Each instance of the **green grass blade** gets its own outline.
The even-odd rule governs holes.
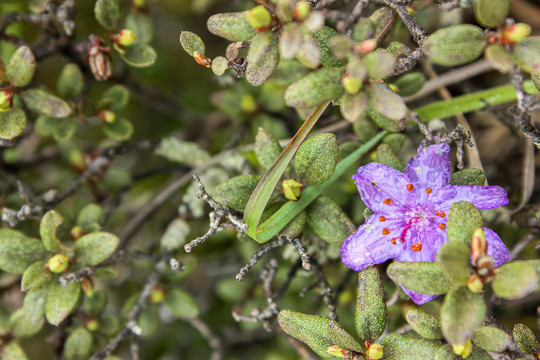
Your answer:
[[[270,197],[283,173],[292,159],[297,150],[318,120],[330,102],[325,102],[317,107],[305,121],[301,127],[271,167],[266,173],[258,184],[251,196],[245,210],[244,217],[244,221],[248,226],[246,234],[258,241],[258,227],[260,219]]]

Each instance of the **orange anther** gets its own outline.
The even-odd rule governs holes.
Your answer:
[[[433,191],[432,190],[431,188],[426,188],[425,192],[427,193],[425,194],[429,194]]]
[[[446,225],[443,223],[441,223],[440,222],[439,227],[441,230],[445,230],[446,229]]]
[[[407,184],[406,187],[408,191],[412,191],[414,188],[415,187],[411,184]]]
[[[384,228],[382,231],[382,235],[388,235],[390,232],[391,231],[387,228]]]
[[[384,200],[383,203],[388,205],[391,206],[395,203],[394,202],[392,199],[388,198]]]
[[[380,216],[379,219],[380,222],[382,222],[386,221],[386,218],[384,216]]]
[[[422,244],[418,242],[416,242],[411,245],[411,250],[416,251],[416,252],[421,251],[422,247]]]
[[[441,212],[440,215],[440,217],[444,217],[447,215],[443,212]]]
[[[398,239],[396,238],[392,238],[391,241],[391,243],[395,245],[396,244]]]
[[[435,215],[438,216],[440,216],[440,212],[439,211],[435,211]]]

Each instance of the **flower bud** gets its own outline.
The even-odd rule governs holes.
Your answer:
[[[527,24],[523,23],[517,23],[512,25],[507,28],[502,32],[501,41],[504,45],[519,43],[520,42],[530,35],[531,31],[531,26]]]
[[[452,345],[453,350],[455,354],[460,355],[461,357],[465,359],[466,358],[471,354],[472,350],[472,343],[470,339],[465,342],[466,343],[460,344],[456,344]]]
[[[0,93],[0,111],[7,111],[11,108],[13,93],[9,90],[1,90]]]
[[[258,32],[264,32],[270,29],[272,21],[272,16],[266,7],[262,5],[258,5],[251,9],[246,12],[246,14],[249,24]]]
[[[136,38],[136,36],[134,32],[128,29],[123,29],[114,37],[114,41],[119,45],[122,46],[127,47],[131,45],[135,42]]]
[[[110,124],[114,122],[116,117],[114,112],[110,110],[100,110],[98,113],[98,117],[105,122]]]
[[[352,95],[357,94],[360,90],[362,86],[362,80],[359,78],[349,75],[351,74],[346,74],[342,79],[342,83],[344,88],[347,92],[348,93]]]
[[[311,9],[309,3],[306,1],[302,0],[297,3],[296,4],[293,10],[293,17],[298,20],[302,20],[306,18],[308,16]]]
[[[94,295],[94,289],[92,280],[88,277],[86,277],[82,279],[81,283],[81,287],[84,293],[90,298]]]
[[[54,273],[61,273],[61,272],[65,271],[69,264],[69,260],[67,256],[64,254],[57,254],[50,258],[47,263],[46,268],[47,266],[48,270]]]
[[[165,289],[161,286],[157,285],[152,289],[150,293],[149,298],[150,303],[161,303],[165,298],[166,292],[165,294]]]
[[[76,240],[85,234],[85,232],[83,228],[79,226],[75,226],[71,229],[70,234],[72,239],[75,240]]]
[[[199,65],[207,67],[211,67],[212,61],[212,60],[201,53],[197,51],[194,51],[193,56],[195,60]]]
[[[302,191],[304,187],[304,185],[293,178],[289,179],[285,179],[282,183],[282,185],[284,192],[285,197],[290,200],[294,201],[298,201],[300,197]]]
[[[471,242],[471,253],[473,262],[474,264],[480,255],[486,255],[487,249],[487,243],[484,232],[483,228],[479,227],[474,231],[473,236]]]
[[[475,265],[477,269],[477,273],[481,276],[485,276],[489,274],[493,268],[494,264],[494,259],[486,255],[480,255],[476,260],[474,264]]]
[[[106,47],[102,47],[102,39],[94,35],[91,35],[90,38],[91,44],[88,51],[87,55],[86,60],[89,64],[92,73],[96,79],[96,80],[101,81],[107,80],[111,75],[111,59],[109,54],[110,48]]]
[[[377,360],[382,358],[384,354],[383,350],[384,346],[380,344],[374,343],[368,347],[366,352],[366,356],[368,360]]]
[[[92,317],[87,320],[85,325],[87,329],[93,332],[98,330],[100,326],[98,319]]]
[[[361,54],[366,54],[372,51],[376,48],[378,42],[374,39],[367,39],[356,45],[356,47],[357,51]]]
[[[484,290],[484,282],[482,278],[477,274],[471,274],[468,279],[467,282],[467,286],[470,291],[474,293],[482,293]]]
[[[331,355],[337,357],[344,358],[344,357],[349,355],[350,353],[350,351],[349,350],[345,350],[336,345],[332,345],[326,349],[326,352]]]

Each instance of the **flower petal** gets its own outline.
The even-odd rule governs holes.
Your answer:
[[[403,290],[412,300],[415,304],[420,305],[421,305],[432,300],[438,296],[439,295],[428,295],[416,292],[400,285]]]
[[[448,185],[438,191],[432,199],[433,203],[438,204],[437,208],[442,211],[448,211],[451,205],[456,202],[463,201],[467,201],[471,203],[481,210],[484,209],[490,209],[509,204],[506,191],[502,188],[498,186],[465,185]]]
[[[419,222],[417,225],[410,228],[406,235],[403,250],[396,259],[397,261],[408,262],[429,262],[436,261],[436,255],[443,244],[448,241],[447,235],[445,230],[442,230],[435,225],[429,222]],[[422,246],[419,251],[412,250],[413,244],[417,244],[414,248],[418,249],[418,243]]]
[[[373,211],[385,214],[402,213],[408,209],[411,205],[416,204],[413,194],[407,190],[408,178],[402,173],[388,166],[372,162],[358,169],[357,174],[352,177],[356,184],[361,197],[365,204]]]
[[[341,252],[342,262],[350,268],[356,271],[360,271],[366,267],[376,264],[382,263],[390,259],[396,258],[402,250],[402,246],[392,244],[391,240],[399,234],[405,225],[401,219],[386,218],[384,222],[379,221],[381,214],[375,213],[366,220],[364,224],[359,227],[357,231],[346,239],[341,247]],[[383,236],[383,232],[386,233],[385,228],[389,233]]]
[[[484,227],[484,231],[487,243],[487,255],[495,260],[494,266],[497,267],[501,265],[510,259],[510,251],[506,246],[497,233],[490,229]]]
[[[426,189],[433,191],[449,184],[451,173],[451,163],[449,159],[450,148],[448,144],[444,143],[442,144],[431,145],[424,149],[420,145],[417,155],[410,159],[403,173],[410,179],[411,183],[414,187],[414,191],[422,204],[430,191],[426,194]]]

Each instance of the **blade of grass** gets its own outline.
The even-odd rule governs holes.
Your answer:
[[[260,219],[270,197],[283,173],[287,167],[297,150],[318,120],[330,102],[325,102],[317,107],[305,121],[301,127],[271,167],[266,173],[258,184],[251,196],[245,209],[244,217],[244,221],[248,226],[246,234],[258,241],[257,236],[258,232],[257,228],[259,224]]]
[[[355,163],[367,152],[383,138],[389,132],[385,131],[381,131],[367,142],[361,146],[343,160],[339,162],[332,176],[327,181],[322,184],[314,186],[309,186],[303,191],[299,200],[295,202],[290,201],[285,204],[274,214],[262,224],[258,227],[256,240],[261,243],[266,242],[276,235],[297,215],[325,190],[329,186],[333,183],[351,166]]]

